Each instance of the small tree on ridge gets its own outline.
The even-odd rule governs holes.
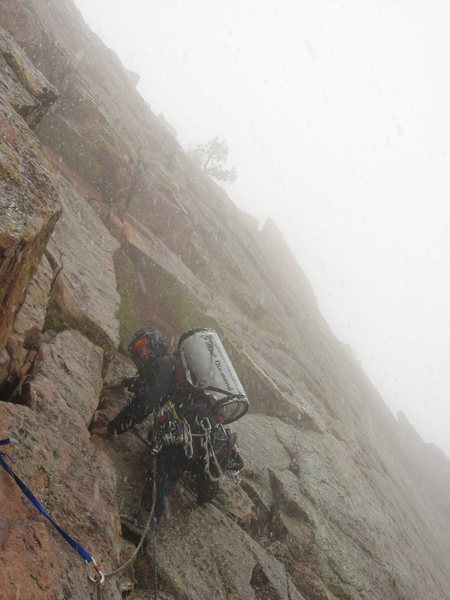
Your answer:
[[[237,172],[234,167],[228,170],[223,167],[228,158],[229,150],[228,146],[225,140],[220,140],[217,136],[205,144],[201,144],[196,147],[194,151],[194,159],[196,159],[206,173],[215,178],[221,181],[225,181],[232,183],[236,180]]]

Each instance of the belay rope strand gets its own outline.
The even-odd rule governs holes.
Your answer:
[[[15,473],[5,459],[14,463],[14,459],[5,452],[0,452],[0,465],[13,479],[25,495],[62,536],[80,555],[84,560],[87,566],[89,580],[98,585],[96,597],[101,598],[101,589],[100,585],[104,583],[105,579],[118,574],[134,561],[143,544],[152,525],[156,502],[157,454],[153,454],[153,488],[151,509],[139,543],[127,561],[115,570],[105,574],[101,571],[94,558],[60,526],[56,523],[31,491]],[[201,444],[205,453],[205,472],[212,481],[219,481],[224,475],[217,458],[211,438],[211,426],[209,419],[205,418],[199,421],[204,433],[194,435],[188,428],[188,445],[192,446],[192,437],[203,437]],[[154,597],[157,600],[157,575],[156,552],[156,525],[151,535],[152,543],[152,565]],[[218,472],[217,478],[212,474],[210,469],[211,458]],[[0,445],[6,445],[10,443],[10,438],[0,440]],[[94,572],[89,572],[91,567]]]
[[[119,567],[111,572],[105,574],[101,571],[94,558],[73,538],[60,526],[55,522],[48,512],[25,484],[16,474],[6,461],[6,459],[13,463],[15,462],[11,456],[4,452],[0,452],[0,465],[12,478],[24,494],[70,545],[73,549],[77,551],[84,560],[88,569],[88,576],[91,581],[97,585],[97,597],[101,598],[101,584],[108,578],[117,574],[127,567],[130,563],[134,561],[152,525],[156,501],[156,480],[157,458],[155,454],[153,458],[153,494],[151,510],[138,545],[129,559]],[[156,528],[152,533],[153,559],[153,575],[154,597],[157,600],[157,581],[156,558]],[[10,438],[0,440],[0,446],[10,444]],[[90,567],[93,569],[94,573],[89,572]]]
[[[118,574],[134,561],[138,553],[142,547],[148,533],[152,525],[156,502],[157,455],[153,455],[153,459],[152,474],[153,478],[152,501],[152,506],[145,526],[142,533],[139,543],[128,560],[119,567],[111,572],[104,574],[104,579]],[[156,526],[152,533],[152,567],[153,577],[154,599],[157,600],[157,576],[156,553]],[[100,592],[98,592],[98,598],[100,598]]]
[[[105,574],[105,578],[118,574],[120,572],[133,562],[142,546],[152,523],[155,508],[156,500],[156,476],[157,458],[155,455],[153,458],[153,494],[151,510],[149,515],[140,540],[138,545],[133,552],[130,558],[123,564],[119,567],[113,571]]]

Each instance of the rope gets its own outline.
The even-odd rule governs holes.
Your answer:
[[[128,560],[116,569],[104,575],[105,579],[118,574],[122,571],[136,559],[138,553],[142,547],[145,539],[152,523],[156,502],[156,480],[157,456],[153,455],[153,473],[152,504],[150,512],[139,543]],[[154,600],[157,600],[157,577],[156,554],[156,527],[153,536],[153,576]],[[97,600],[101,600],[101,586],[97,585]]]
[[[104,580],[104,576],[93,557],[73,538],[57,523],[53,519],[48,512],[22,480],[18,477],[8,464],[5,459],[6,458],[13,463],[15,462],[11,456],[3,452],[0,452],[0,464],[3,468],[12,478],[26,496],[39,511],[53,526],[70,545],[73,549],[77,551],[84,560],[87,566],[91,565],[97,574],[99,579],[94,575],[88,574],[89,578],[95,583],[102,583]],[[10,438],[0,440],[0,445],[5,445],[10,444]]]
[[[128,560],[118,568],[108,573],[103,574],[93,557],[61,527],[55,522],[47,511],[30,490],[11,468],[6,461],[5,458],[14,463],[14,459],[6,453],[0,451],[0,464],[3,468],[13,479],[25,495],[39,511],[55,528],[61,535],[80,555],[88,566],[91,565],[99,577],[88,574],[90,580],[97,584],[97,598],[100,600],[101,596],[101,589],[100,585],[104,583],[105,579],[118,574],[134,561],[143,544],[152,523],[156,502],[156,486],[157,464],[157,456],[153,455],[153,493],[151,510],[138,545]],[[156,554],[156,527],[153,536],[153,570],[154,598],[157,600],[157,577]],[[0,440],[0,446],[10,444],[10,438]]]
[[[152,550],[153,582],[154,596],[154,600],[157,600],[157,582],[158,584],[157,575],[157,569],[156,548],[157,550],[156,541],[156,528],[155,530],[152,539]],[[155,485],[154,489],[154,493],[155,493],[156,487]]]
[[[157,457],[155,454],[153,457],[153,478],[152,503],[151,510],[149,515],[140,540],[138,545],[131,556],[126,562],[116,569],[111,572],[104,574],[105,578],[108,578],[119,573],[127,567],[130,563],[134,561],[143,544],[151,525],[153,518],[155,508],[156,500],[156,477],[157,461]]]

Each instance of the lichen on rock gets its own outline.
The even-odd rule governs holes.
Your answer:
[[[13,110],[6,100],[0,97],[0,121],[2,129],[2,140],[0,146],[0,307],[2,314],[0,329],[0,350],[4,347],[18,309],[23,300],[26,287],[37,268],[49,238],[60,215],[61,209],[58,199],[56,179],[50,166],[43,156],[38,142],[23,121]]]

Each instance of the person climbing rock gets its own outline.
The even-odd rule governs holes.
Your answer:
[[[231,467],[237,473],[243,464],[236,443],[236,434],[229,434],[211,414],[200,419],[197,410],[193,410],[192,404],[182,402],[183,394],[173,397],[179,381],[181,363],[178,356],[169,353],[167,344],[161,333],[153,327],[147,326],[134,333],[128,348],[130,355],[137,368],[137,376],[110,384],[107,388],[126,387],[133,395],[131,402],[105,426],[92,429],[91,434],[103,436],[125,433],[152,413],[155,413],[154,425],[150,435],[152,453],[157,455],[156,477],[151,472],[146,481],[139,513],[134,519],[122,518],[122,527],[135,533],[142,529],[148,520],[153,500],[154,476],[156,480],[156,496],[154,514],[155,528],[163,512],[166,499],[184,473],[189,472],[200,504],[209,500],[216,489],[221,469]],[[218,427],[216,453],[210,442],[210,430]]]

